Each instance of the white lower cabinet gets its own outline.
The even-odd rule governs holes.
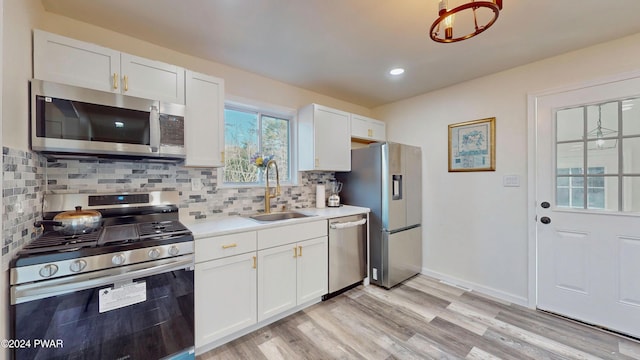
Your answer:
[[[198,239],[195,240],[195,336],[196,347],[201,347],[257,323],[257,260],[256,256],[257,242],[257,235],[255,231]]]
[[[255,252],[238,255],[210,261],[196,265],[195,274],[195,281],[197,285],[195,304],[196,347],[201,346],[257,323],[256,310],[256,278],[257,274]]]
[[[258,251],[258,321],[264,320],[309,301],[319,298],[328,292],[328,237],[317,238]]]
[[[300,304],[320,297],[328,293],[328,237],[323,237],[309,240],[298,243],[299,251],[297,262],[297,302]]]
[[[202,349],[228,340],[276,319],[285,312],[319,299],[328,292],[328,253],[327,220],[275,227],[260,230],[200,239],[195,241],[195,327],[196,347]]]
[[[258,251],[258,261],[259,265],[258,280],[258,321],[264,320],[296,306],[296,254],[297,248],[295,244],[291,244]]]

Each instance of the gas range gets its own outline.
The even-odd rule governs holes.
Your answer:
[[[42,235],[24,247],[11,262],[11,285],[52,279],[111,268],[193,254],[193,234],[178,219],[178,193],[174,191],[157,191],[159,192],[124,194],[53,194],[45,195],[43,210],[43,219],[48,220],[52,219],[59,213],[81,205],[84,209],[98,210],[102,215],[102,226],[92,232],[75,235],[65,235],[45,225]]]
[[[12,353],[15,360],[32,359],[195,359],[194,308],[194,239],[192,234],[178,219],[178,193],[174,191],[159,191],[146,193],[116,194],[45,194],[43,209],[43,234],[20,251],[10,264],[11,339],[54,339],[64,346],[13,348]],[[88,222],[80,222],[79,230],[88,232],[70,236],[64,235],[56,230],[78,230],[67,222],[69,212],[78,206],[97,217]],[[72,220],[85,220],[80,216]]]

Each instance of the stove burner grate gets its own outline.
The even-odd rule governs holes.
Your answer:
[[[172,235],[179,235],[191,232],[188,229],[178,221],[173,221],[169,220],[167,221],[157,221],[137,224],[138,232],[141,239],[160,236],[165,237]]]
[[[88,233],[73,235],[65,235],[57,231],[51,231],[43,233],[41,236],[30,243],[24,246],[21,252],[28,253],[48,252],[52,250],[61,251],[73,251],[81,248],[92,247],[96,246],[101,233],[99,230]]]

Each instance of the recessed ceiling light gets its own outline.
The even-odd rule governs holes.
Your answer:
[[[405,69],[401,68],[395,68],[391,70],[390,69],[389,74],[394,75],[400,75],[404,73],[405,71]]]

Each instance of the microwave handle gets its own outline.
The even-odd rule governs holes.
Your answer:
[[[158,107],[154,105],[151,107],[150,114],[150,146],[151,152],[158,152],[160,143],[160,127],[159,114]]]

